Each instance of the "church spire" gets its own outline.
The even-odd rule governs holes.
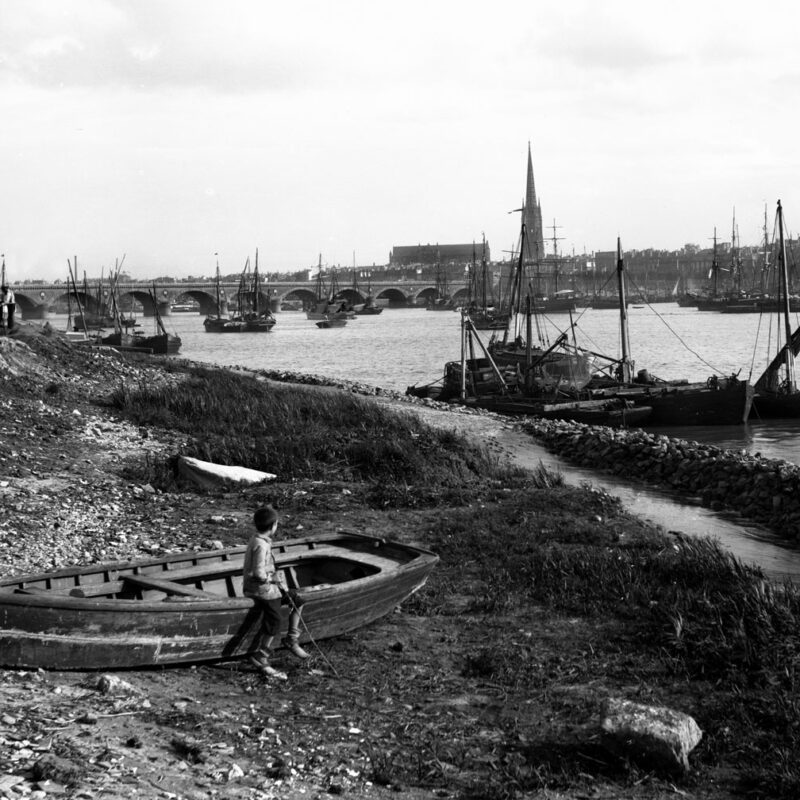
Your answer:
[[[529,141],[528,148],[526,191],[524,209],[524,218],[530,249],[529,257],[536,262],[543,258],[545,254],[541,207],[537,200],[535,186],[530,143]]]

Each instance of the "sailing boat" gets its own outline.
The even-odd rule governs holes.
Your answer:
[[[768,252],[769,244],[767,231],[766,208],[765,206],[763,268],[761,272],[759,288],[748,292],[740,292],[740,297],[722,309],[723,313],[744,313],[783,312],[784,297],[785,293],[781,283],[782,277],[778,269],[772,276],[772,281],[769,280],[769,263]],[[789,308],[790,312],[800,312],[800,297],[788,295]],[[737,274],[741,275],[741,263]],[[787,279],[787,291],[791,290]]]
[[[795,369],[795,359],[800,351],[800,326],[792,332],[790,320],[790,305],[788,271],[784,235],[784,226],[782,206],[779,199],[777,206],[778,243],[779,299],[781,307],[780,315],[783,325],[784,343],[759,379],[755,382],[755,397],[753,403],[753,416],[757,418],[783,418],[800,416],[800,392],[798,392]]]
[[[476,268],[476,255],[473,243],[473,255],[469,278],[469,299],[468,312],[474,328],[478,330],[502,330],[508,325],[508,314],[497,310],[489,297],[488,284],[488,272],[486,254],[486,242],[484,236],[480,273]]]
[[[243,313],[244,327],[245,332],[269,332],[276,325],[276,320],[269,307],[269,301],[262,298],[262,289],[258,266],[258,249],[256,249],[252,288],[252,310]]]
[[[406,394],[444,401],[461,403],[466,406],[514,416],[529,416],[619,427],[626,427],[644,424],[651,412],[650,408],[622,398],[575,398],[562,392],[557,381],[548,392],[544,386],[542,365],[547,363],[544,357],[532,363],[523,377],[517,364],[499,365],[482,341],[468,312],[462,309],[461,360],[446,363],[443,376],[439,381],[424,387],[408,387]],[[549,351],[554,353],[561,345],[560,339]],[[525,301],[530,308],[530,296]]]
[[[127,349],[135,347],[135,343],[136,335],[129,332],[122,322],[122,317],[117,298],[117,291],[116,286],[112,284],[108,300],[108,304],[114,329],[113,333],[105,335],[99,330],[99,343],[105,345],[114,347],[120,349]]]
[[[448,290],[446,270],[442,268],[437,251],[437,260],[435,268],[436,293],[434,298],[427,304],[427,310],[434,311],[449,311],[454,310],[454,306]]]
[[[569,343],[567,333],[561,332],[552,344],[544,329],[540,314],[532,301],[529,281],[526,274],[527,227],[524,220],[521,225],[519,255],[509,290],[509,315],[502,337],[496,331],[489,341],[488,350],[495,362],[501,366],[512,365],[522,373],[528,393],[550,394],[554,392],[576,396],[592,379],[594,365],[592,355],[580,349],[573,343]],[[534,346],[534,325],[540,344]]]
[[[383,308],[377,305],[372,294],[371,281],[371,275],[368,279],[367,294],[365,302],[361,305],[354,306],[355,315],[376,315],[382,313]],[[357,268],[355,262],[355,256],[354,254],[353,277],[353,291],[360,296],[360,291],[357,279]]]
[[[321,254],[317,276],[316,299],[313,307],[306,312],[307,319],[316,321],[347,320],[355,318],[355,312],[352,307],[348,307],[348,302],[341,300],[337,301],[338,287],[335,271],[331,270],[331,281],[330,288],[326,289],[321,263]]]
[[[113,280],[111,295],[107,289],[104,294],[102,274],[93,297],[89,288],[87,275],[84,270],[83,288],[84,296],[84,305],[82,311],[76,317],[74,321],[74,331],[79,332],[89,328],[99,329],[103,327],[111,326],[115,324],[113,312],[109,307],[110,298],[113,293]],[[75,273],[77,276],[77,256],[75,256]],[[94,311],[89,310],[90,305],[94,307]]]
[[[149,293],[153,304],[156,332],[152,335],[145,335],[137,331],[133,339],[132,346],[138,349],[146,350],[154,354],[168,355],[178,353],[182,342],[179,336],[167,332],[159,311],[156,287],[154,283]]]
[[[225,316],[221,314],[222,300],[221,279],[218,259],[216,269],[215,285],[216,295],[216,314],[208,315],[204,321],[204,327],[207,332],[216,333],[236,333],[241,332],[244,324],[241,319],[235,320],[229,316]]]
[[[748,381],[739,380],[735,375],[725,378],[713,376],[703,383],[690,383],[684,380],[670,381],[652,378],[646,370],[640,370],[634,379],[634,362],[631,357],[626,296],[626,279],[619,236],[617,242],[617,275],[619,295],[621,358],[616,359],[600,356],[610,362],[605,377],[595,376],[588,387],[594,397],[619,397],[652,407],[652,413],[648,422],[649,426],[670,426],[742,424],[748,419],[753,398],[753,388]]]

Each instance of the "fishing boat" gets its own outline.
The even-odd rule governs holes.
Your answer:
[[[763,373],[755,383],[755,393],[752,412],[753,418],[792,418],[800,416],[800,393],[797,386],[795,360],[800,350],[800,326],[792,332],[790,316],[791,310],[788,271],[784,233],[783,209],[779,200],[777,208],[779,297],[782,306],[780,317],[782,323],[783,343]]]
[[[306,311],[307,319],[312,320],[329,321],[333,319],[342,319],[346,320],[355,318],[355,311],[347,302],[336,297],[339,292],[335,271],[331,269],[330,288],[326,287],[322,267],[320,254],[317,277],[315,300],[311,308]],[[323,327],[333,327],[331,326],[319,326]]]
[[[649,426],[731,425],[744,423],[749,415],[753,398],[753,386],[746,380],[740,380],[737,375],[722,377],[713,375],[704,382],[692,383],[685,380],[664,380],[652,377],[647,370],[640,370],[634,377],[634,363],[631,357],[628,322],[625,273],[619,236],[617,242],[617,274],[620,320],[621,359],[613,359],[594,353],[597,358],[608,362],[586,387],[594,398],[614,397],[653,407],[648,422]]]
[[[126,669],[220,661],[242,658],[256,649],[262,614],[252,599],[242,593],[242,575],[245,546],[207,552],[191,551],[137,561],[66,568],[51,573],[0,578],[0,666],[17,669],[86,670]],[[302,641],[318,641],[343,635],[385,616],[422,587],[439,559],[432,551],[351,531],[276,542],[273,551],[277,567],[302,600]],[[288,608],[284,607],[281,636],[287,630]]]
[[[641,426],[648,420],[652,409],[642,404],[616,397],[595,399],[586,396],[576,397],[573,390],[559,379],[554,380],[542,371],[542,365],[529,364],[524,373],[516,363],[499,366],[481,340],[467,311],[462,313],[462,360],[447,363],[441,380],[424,387],[409,387],[406,394],[448,402],[455,402],[471,408],[479,408],[497,413],[515,416],[531,416],[546,419],[568,420],[614,427]],[[477,347],[483,351],[483,357],[475,357]],[[586,382],[592,375],[587,373]]]
[[[493,333],[486,349],[488,356],[501,367],[512,366],[524,376],[524,382],[529,392],[547,394],[555,391],[576,393],[583,389],[592,378],[594,367],[593,356],[569,342],[569,336],[562,330],[552,342],[545,328],[543,320],[529,289],[530,283],[526,268],[526,258],[528,234],[524,220],[521,225],[519,255],[510,283],[508,296],[509,318],[501,336],[499,331]],[[534,329],[538,338],[538,343],[534,343]]]
[[[435,296],[427,303],[426,309],[430,311],[452,311],[457,309],[450,295],[448,285],[446,269],[443,268],[438,258],[438,251],[437,253],[437,261],[435,267]]]
[[[242,331],[244,324],[241,319],[235,319],[228,315],[223,315],[221,311],[223,298],[223,294],[221,288],[221,279],[219,265],[217,260],[215,281],[216,303],[215,307],[216,313],[208,315],[205,319],[203,324],[206,332],[217,333],[238,333]]]
[[[371,274],[368,279],[365,302],[362,304],[355,304],[352,309],[357,316],[377,315],[383,312],[383,307],[377,304],[372,293],[371,280]],[[361,290],[358,283],[357,269],[355,261],[355,254],[354,254],[352,291],[355,296],[361,297]]]
[[[329,317],[315,321],[316,326],[323,329],[344,327],[347,323],[347,318],[333,315]]]
[[[489,275],[486,254],[486,242],[484,236],[480,270],[477,269],[475,248],[473,243],[473,255],[468,277],[468,303],[467,308],[470,318],[477,330],[503,330],[508,325],[509,315],[497,307],[491,295]]]
[[[79,314],[75,316],[73,331],[82,332],[90,329],[99,330],[105,327],[111,327],[123,323],[121,315],[115,313],[112,305],[116,292],[116,285],[122,265],[118,260],[115,271],[109,279],[108,287],[105,283],[102,275],[93,294],[88,284],[88,279],[84,270],[83,288],[84,300]],[[77,277],[77,256],[74,257],[75,264],[74,271]],[[89,310],[90,304],[93,310]]]
[[[258,268],[258,252],[256,248],[255,262],[252,285],[249,291],[249,297],[251,301],[251,307],[247,310],[243,310],[244,332],[269,332],[276,325],[276,320],[271,311],[268,300],[264,300],[260,275]]]
[[[182,342],[181,338],[176,334],[168,332],[165,327],[159,309],[156,288],[154,283],[150,295],[154,311],[155,331],[152,335],[147,335],[140,331],[135,332],[132,342],[133,347],[153,354],[166,355],[172,355],[179,352]]]

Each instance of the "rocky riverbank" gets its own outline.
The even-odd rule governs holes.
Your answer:
[[[697,499],[710,508],[737,512],[743,517],[766,525],[783,538],[793,541],[800,539],[800,467],[781,460],[764,458],[741,451],[733,451],[638,430],[613,429],[576,423],[528,420],[520,426],[553,452],[577,465],[622,476],[630,480],[669,488],[687,497]]]

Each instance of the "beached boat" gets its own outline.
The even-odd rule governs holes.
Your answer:
[[[140,331],[135,331],[132,343],[133,347],[155,354],[164,355],[172,355],[179,352],[182,342],[181,338],[176,334],[168,332],[165,327],[158,308],[158,300],[155,284],[149,294],[154,308],[155,331],[150,336]]]
[[[255,650],[261,615],[253,600],[242,595],[242,572],[245,546],[208,552],[186,552],[138,561],[68,568],[49,573],[0,579],[0,666],[7,668],[70,670],[97,670],[189,664],[239,658]],[[424,585],[439,558],[428,550],[359,533],[341,532],[276,542],[274,549],[276,564],[303,602],[301,641],[317,641],[346,634],[386,615]],[[286,631],[289,610],[285,607],[281,635]]]

